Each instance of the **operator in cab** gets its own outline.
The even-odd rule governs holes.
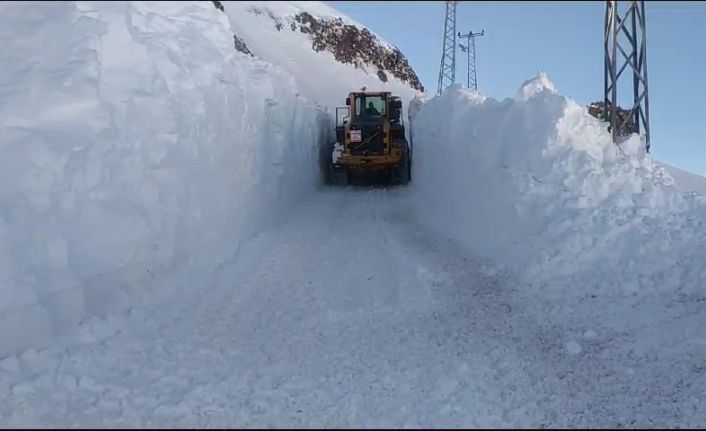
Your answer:
[[[373,116],[379,116],[381,115],[379,111],[374,107],[373,102],[369,102],[368,105],[368,106],[365,111],[366,115]]]

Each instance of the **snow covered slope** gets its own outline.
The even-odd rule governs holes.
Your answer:
[[[706,177],[679,169],[675,167],[662,162],[658,162],[674,179],[677,187],[684,192],[694,192],[706,195]]]
[[[332,110],[337,106],[342,106],[347,93],[365,87],[369,90],[391,91],[403,98],[405,108],[421,87],[417,77],[402,54],[391,44],[368,30],[362,25],[319,2],[313,1],[290,2],[274,1],[235,1],[222,3],[237,37],[243,40],[252,54],[286,69],[295,77],[300,92],[308,98]],[[382,81],[378,75],[379,70],[383,72],[386,82]],[[395,77],[396,72],[401,78]]]
[[[588,114],[586,109],[559,94],[545,74],[523,84],[515,98],[498,101],[457,87],[429,101],[415,100],[416,113],[413,129],[415,149],[414,184],[418,209],[426,220],[451,236],[462,238],[476,250],[516,269],[532,280],[589,292],[599,290],[620,294],[651,290],[669,290],[703,294],[706,271],[703,261],[706,250],[706,207],[703,196],[693,196],[681,193],[669,173],[644,152],[638,138],[634,136],[617,149],[603,124]]]
[[[120,2],[8,2],[0,4],[0,145],[0,356],[26,347],[46,344],[56,335],[76,326],[84,317],[128,306],[149,297],[163,275],[172,273],[172,279],[162,284],[176,283],[178,269],[208,267],[232,255],[242,239],[272,218],[302,193],[313,190],[318,180],[316,160],[317,147],[326,137],[330,118],[298,95],[296,83],[288,72],[234,50],[232,30],[226,16],[209,2]]]

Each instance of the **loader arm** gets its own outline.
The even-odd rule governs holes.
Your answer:
[[[360,148],[359,147],[369,143],[372,139],[380,133],[380,131],[376,131],[376,132],[360,143],[352,147],[354,149]]]

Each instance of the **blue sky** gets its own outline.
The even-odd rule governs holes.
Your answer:
[[[563,94],[583,104],[602,99],[603,85],[603,35],[604,1],[564,2],[484,1],[480,2],[459,2],[457,8],[457,29],[462,32],[485,30],[485,36],[477,39],[477,69],[479,89],[485,94],[500,99],[513,96],[523,81],[534,76],[541,70],[545,71]],[[650,91],[650,105],[652,154],[658,159],[683,169],[706,175],[706,47],[706,2],[648,1],[646,7],[648,52],[647,57]],[[445,2],[330,1],[326,3],[365,25],[390,42],[398,46],[407,57],[428,91],[436,92],[441,51]],[[465,58],[459,49],[457,53],[456,81],[466,83]],[[620,84],[631,87],[631,80],[627,79]]]

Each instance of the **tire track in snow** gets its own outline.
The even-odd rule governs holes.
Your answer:
[[[292,212],[286,223],[277,225],[243,245],[237,261],[223,267],[213,283],[196,287],[188,300],[177,298],[156,311],[150,327],[128,329],[102,346],[83,345],[73,352],[55,377],[61,381],[71,375],[89,374],[94,387],[58,387],[53,392],[72,391],[73,396],[46,398],[40,381],[34,394],[20,395],[13,402],[34,408],[13,408],[13,419],[27,418],[35,410],[46,423],[94,425],[112,424],[194,426],[275,426],[287,423],[308,426],[409,426],[438,424],[440,419],[450,426],[504,424],[510,419],[484,413],[493,406],[493,394],[483,390],[483,372],[472,370],[456,349],[443,341],[445,320],[434,320],[434,303],[443,303],[444,291],[438,290],[433,302],[413,296],[428,289],[428,281],[417,276],[417,262],[428,260],[428,251],[419,249],[419,243],[399,240],[399,235],[414,237],[405,228],[406,222],[394,220],[395,191],[347,188],[341,191],[324,191]],[[432,273],[443,273],[446,269],[428,261]],[[76,401],[93,407],[72,411]]]
[[[1,422],[18,426],[267,427],[521,427],[619,424],[623,412],[608,405],[625,381],[616,375],[605,391],[593,386],[584,394],[579,385],[591,378],[591,367],[601,366],[594,356],[571,357],[564,348],[562,329],[552,322],[538,321],[532,304],[510,277],[458,245],[429,231],[404,210],[405,189],[344,189],[324,189],[293,209],[280,221],[242,245],[238,257],[195,285],[188,296],[175,297],[158,308],[134,311],[115,335],[100,342],[82,342],[21,359],[36,362],[35,373],[0,403]],[[0,373],[3,383],[6,376],[23,374],[20,370]],[[11,361],[2,362],[0,370],[14,370]],[[607,398],[591,401],[599,392]]]

